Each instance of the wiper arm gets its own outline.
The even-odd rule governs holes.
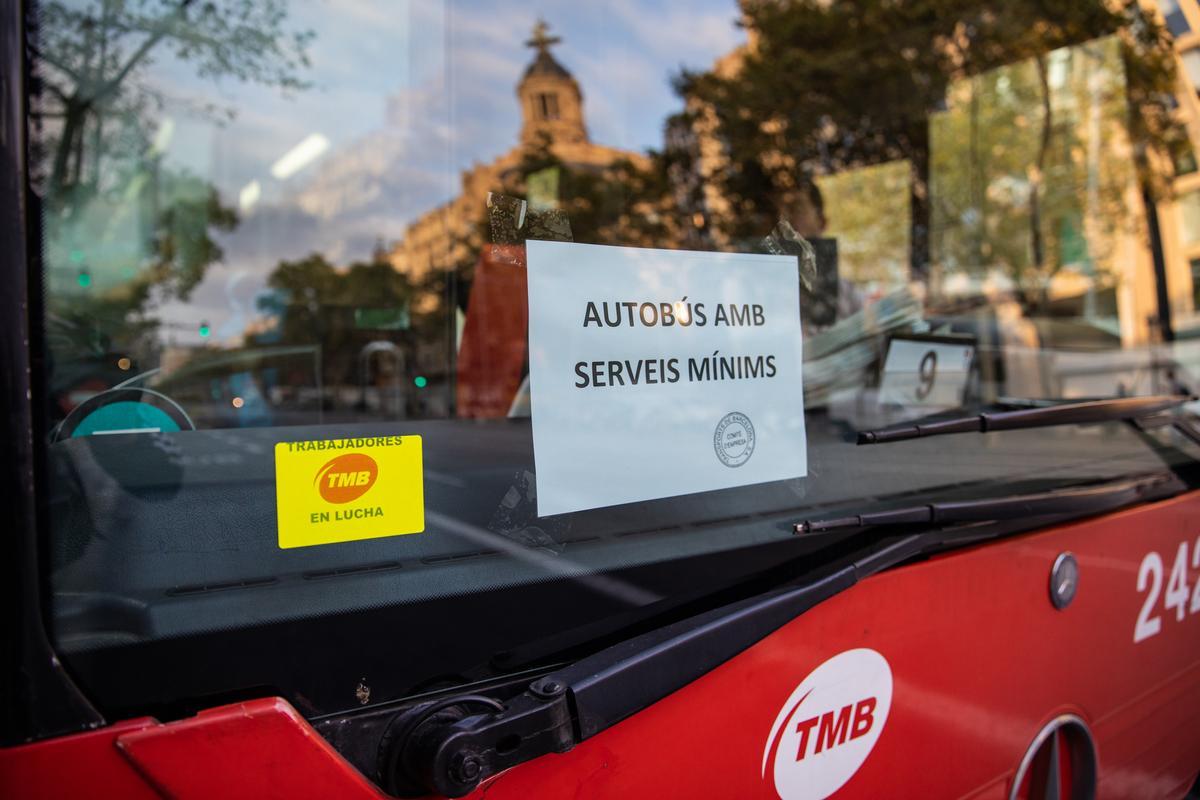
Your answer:
[[[1108,511],[1139,501],[1152,490],[1172,480],[1171,474],[1157,474],[1152,476],[1081,488],[1067,488],[1039,493],[973,500],[941,502],[824,520],[804,521],[793,525],[796,534],[814,534],[855,528],[921,525],[939,525],[964,522],[995,521],[1062,514],[1084,514]]]
[[[363,753],[364,763],[375,764],[385,788],[404,797],[429,793],[456,798],[470,793],[485,779],[515,765],[551,752],[564,752],[634,714],[712,670],[814,606],[875,573],[947,546],[947,537],[939,532],[896,532],[765,593],[712,609],[622,641],[528,683],[515,681],[501,703],[478,693],[451,695],[393,709],[382,708],[358,727],[343,724],[354,717],[341,715],[322,723],[358,736],[341,740],[338,750]],[[1088,510],[1131,502],[1174,480],[1169,472],[1097,487],[1046,494],[1071,495],[1077,503],[1071,508]],[[1039,494],[1020,497],[1028,514],[1046,514],[1047,507],[1038,503]],[[968,504],[939,504],[943,514],[953,514],[952,505],[965,508]],[[997,517],[993,506],[986,518]],[[854,523],[875,517],[859,516]]]
[[[681,620],[617,644],[530,683],[522,694],[505,701],[498,711],[479,695],[461,695],[413,706],[388,725],[388,733],[397,730],[394,740],[376,744],[372,751],[379,753],[381,744],[389,745],[388,763],[395,766],[384,776],[386,789],[411,788],[400,796],[434,795],[459,798],[473,791],[482,780],[520,763],[551,752],[564,752],[699,678],[817,604],[855,584],[859,578],[914,554],[920,537],[913,536],[872,556],[829,567],[758,597],[749,598]],[[441,719],[436,712],[458,705],[469,709],[458,719]]]
[[[857,441],[859,445],[876,444],[955,433],[981,432],[1115,421],[1156,414],[1194,399],[1186,395],[1159,395],[1142,397],[1128,397],[1063,403],[1051,406],[983,413],[970,416],[859,432]]]

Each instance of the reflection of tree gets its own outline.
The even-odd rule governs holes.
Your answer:
[[[928,269],[930,212],[929,113],[943,104],[950,83],[1020,60],[1038,57],[1058,47],[1121,31],[1135,141],[1146,145],[1161,140],[1171,123],[1164,101],[1172,89],[1171,49],[1161,30],[1143,16],[1136,0],[1108,3],[1084,0],[863,0],[829,3],[818,0],[743,0],[743,20],[754,36],[737,70],[683,74],[677,83],[694,117],[713,118],[726,162],[712,179],[731,209],[712,221],[730,237],[753,237],[770,228],[777,210],[812,177],[902,159],[910,163],[911,269],[920,275]],[[1026,114],[1041,116],[1042,97],[1031,98]],[[1034,185],[1034,205],[1043,202]]]
[[[569,163],[554,152],[552,139],[544,133],[523,146],[517,163],[502,173],[489,189],[494,195],[522,203],[530,193],[530,175],[553,173],[554,197],[540,199],[549,204],[558,220],[550,223],[534,203],[529,206],[523,227],[517,228],[515,217],[503,221],[486,207],[481,208],[479,217],[464,228],[465,234],[453,238],[446,249],[446,260],[438,265],[419,286],[414,287],[417,294],[432,301],[417,301],[415,323],[434,331],[445,322],[444,310],[439,310],[441,298],[465,311],[476,262],[482,249],[489,244],[516,244],[528,238],[539,239],[567,238],[576,242],[630,246],[661,247],[680,242],[675,207],[670,198],[662,156],[652,153],[643,165],[624,158],[602,166]],[[428,309],[436,319],[422,321],[422,309]]]
[[[1074,298],[1063,309],[1092,317],[1103,302],[1110,313],[1115,297],[1098,298],[1128,272],[1129,246],[1144,224],[1140,191],[1144,186],[1152,196],[1166,187],[1166,174],[1150,165],[1171,151],[1171,141],[1184,131],[1170,119],[1162,102],[1173,85],[1173,56],[1168,46],[1145,21],[1131,16],[1132,25],[1113,35],[1054,50],[950,82],[944,109],[931,116],[933,229],[934,288],[944,287],[947,276],[969,276],[973,284],[998,278],[1014,285],[1030,314],[1052,313],[1052,294]],[[1063,281],[1051,282],[1066,269]]]
[[[1111,285],[1121,265],[1114,262],[1117,241],[1134,230],[1135,215],[1128,202],[1137,185],[1133,168],[1126,159],[1103,158],[1104,153],[1129,149],[1126,91],[1118,42],[1112,37],[1058,50],[958,81],[948,87],[947,108],[931,117],[934,248],[935,261],[947,272],[961,272],[979,279],[990,269],[999,269],[1034,303],[1042,303],[1050,279],[1068,265],[1090,275],[1095,288]]]
[[[389,326],[382,329],[363,322],[363,312],[395,312],[395,318],[407,317],[412,293],[405,276],[396,271],[380,252],[373,261],[354,264],[344,270],[337,269],[317,253],[300,260],[280,262],[268,277],[268,287],[273,291],[258,300],[259,309],[274,320],[274,328],[257,336],[261,343],[288,345],[316,345],[322,349],[322,373],[327,384],[336,385],[358,384],[358,360],[363,347],[371,341],[402,336]]]
[[[166,96],[170,82],[154,80],[155,57],[167,54],[174,63],[189,64],[198,77],[215,80],[227,78],[290,90],[303,87],[296,72],[307,64],[306,48],[313,34],[284,31],[286,4],[278,0],[247,2],[240,0],[95,0],[73,3],[55,1],[39,4],[36,52],[40,91],[31,112],[41,132],[35,139],[35,171],[44,206],[45,257],[51,312],[72,323],[67,329],[83,326],[125,350],[156,323],[144,316],[151,302],[171,296],[185,297],[222,254],[211,234],[234,227],[238,218],[205,179],[163,164],[163,151],[175,121],[159,112],[169,103],[177,107],[189,101]],[[206,106],[186,110],[212,116],[220,110]]]
[[[446,237],[432,253],[421,253],[429,268],[418,270],[413,287],[411,343],[412,367],[435,382],[453,377],[458,351],[459,325],[467,312],[477,265],[482,258],[513,259],[526,239],[545,239],[629,246],[667,246],[680,242],[661,158],[657,156],[622,158],[606,163],[578,163],[567,159],[571,148],[559,148],[549,135],[543,132],[527,141],[498,174],[490,172],[471,192],[482,199],[490,194],[493,205],[464,203],[465,214],[439,233]],[[491,245],[505,246],[492,251]]]
[[[151,230],[137,230],[141,237],[135,242],[114,241],[113,217],[104,215],[112,208],[92,202],[72,220],[51,222],[51,231],[63,237],[69,229],[70,241],[52,237],[46,242],[50,263],[77,262],[80,270],[102,270],[109,260],[140,264],[140,270],[121,266],[120,279],[102,290],[55,294],[50,298],[57,317],[83,329],[91,328],[102,333],[106,350],[115,345],[125,346],[156,327],[157,321],[143,317],[142,311],[163,287],[183,297],[201,280],[208,265],[221,259],[222,252],[210,235],[210,229],[231,230],[238,221],[234,211],[222,205],[215,190],[199,178],[165,172],[159,174],[155,199],[160,207],[154,216],[150,197],[140,197],[137,204],[153,222]],[[64,252],[67,243],[98,243],[89,257],[82,249],[71,248],[71,253]],[[137,216],[116,211],[117,216]]]
[[[661,157],[652,153],[643,166],[623,157],[603,166],[573,164],[557,156],[550,137],[543,135],[524,146],[519,163],[502,174],[492,190],[497,195],[525,199],[530,193],[529,180],[532,175],[553,172],[554,198],[543,198],[568,223],[561,228],[575,242],[632,246],[660,246],[678,239],[672,230],[676,223],[671,215],[674,211],[667,194],[667,183]],[[527,238],[552,238],[557,229],[541,230],[536,221],[539,211],[531,205],[525,228],[508,232],[512,238],[506,238],[496,228],[496,220],[486,215],[477,220],[467,253],[471,264],[482,244],[515,242]],[[469,270],[470,264],[458,265]]]
[[[497,191],[506,195],[526,197],[529,176],[550,169],[557,173],[557,196],[553,202],[569,219],[572,239],[577,242],[634,246],[662,246],[662,242],[672,240],[669,220],[664,214],[663,202],[667,189],[664,174],[654,154],[643,168],[625,157],[602,167],[582,167],[565,162],[555,154],[548,138],[536,139],[524,149],[520,165],[503,176]]]
[[[289,89],[303,86],[294,73],[308,63],[304,52],[312,33],[286,33],[281,29],[286,7],[280,0],[208,2],[188,0],[95,0],[77,9],[62,2],[41,3],[38,55],[43,96],[36,116],[56,123],[51,134],[47,196],[55,205],[75,200],[78,193],[93,193],[100,189],[102,155],[112,156],[141,150],[146,142],[137,129],[152,105],[162,103],[164,97],[144,79],[156,51],[169,50],[175,60],[192,63],[198,76],[214,79],[226,77]]]
[[[849,170],[816,178],[823,197],[825,213],[828,223],[824,235],[837,239],[839,276],[851,281],[861,290],[871,296],[894,289],[908,282],[909,246],[909,196],[910,166],[902,160]]]

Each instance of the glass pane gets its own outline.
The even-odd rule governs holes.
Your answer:
[[[1193,292],[1192,290],[1193,304],[1193,308],[1200,308],[1200,259],[1193,258],[1189,262],[1189,266],[1192,280]]]
[[[1187,77],[1193,87],[1200,87],[1200,50],[1193,49],[1183,53],[1182,58]]]
[[[1190,28],[1178,0],[1157,0],[1158,6],[1164,17],[1168,31],[1175,36],[1180,36],[1190,32]]]
[[[1176,175],[1180,176],[1190,174],[1196,171],[1198,167],[1195,151],[1189,138],[1184,134],[1168,144],[1170,151]]]
[[[1200,192],[1192,192],[1177,198],[1182,221],[1181,232],[1182,240],[1185,245],[1191,245],[1200,242]]]
[[[385,675],[371,702],[502,675],[579,652],[667,608],[696,607],[783,564],[825,565],[837,547],[792,531],[806,517],[1092,482],[1157,468],[1163,458],[1126,425],[1100,426],[858,447],[855,434],[922,418],[1089,397],[1192,391],[1193,351],[1167,348],[1169,314],[1160,306],[1156,253],[1165,253],[1165,301],[1185,316],[1196,308],[1188,260],[1161,242],[1200,243],[1200,195],[1176,192],[1175,173],[1188,172],[1187,102],[1171,109],[1176,54],[1168,40],[1098,0],[1066,4],[954,2],[929,9],[915,0],[560,4],[542,21],[522,3],[244,0],[203,3],[55,0],[37,3],[39,93],[29,99],[48,363],[51,587],[54,636],[69,665],[110,707],[141,709],[164,697],[222,695],[270,685],[313,715],[355,704],[362,663]],[[116,666],[134,650],[159,661],[135,682]],[[567,370],[541,372],[550,353],[568,352]],[[254,656],[224,664],[232,639]],[[613,500],[612,487],[633,484],[638,496]],[[581,285],[595,295],[563,312]],[[180,671],[171,659],[213,666]],[[1172,32],[1183,17],[1163,6]],[[1183,54],[1190,76],[1200,52]]]

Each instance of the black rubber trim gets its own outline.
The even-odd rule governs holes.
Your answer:
[[[26,100],[30,79],[25,45],[32,34],[24,25],[31,17],[24,3],[3,4],[0,16],[0,203],[0,341],[0,397],[5,455],[0,461],[0,502],[6,523],[0,541],[0,609],[5,647],[0,647],[0,744],[12,744],[96,727],[104,721],[65,672],[47,637],[43,614],[45,588],[40,579],[39,556],[44,540],[39,538],[39,520],[43,518],[35,490],[44,474],[42,383],[40,220],[36,196],[28,191],[26,168]]]

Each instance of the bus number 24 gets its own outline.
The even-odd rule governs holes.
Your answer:
[[[1138,643],[1159,633],[1162,628],[1162,617],[1156,613],[1159,598],[1162,593],[1165,570],[1163,558],[1158,552],[1150,551],[1143,559],[1138,569],[1137,588],[1139,593],[1148,592],[1136,621],[1133,638]],[[1174,609],[1176,621],[1182,621],[1188,615],[1200,612],[1200,578],[1195,582],[1189,597],[1188,574],[1188,542],[1181,542],[1177,551],[1163,597],[1163,611],[1168,613]],[[1191,554],[1191,568],[1200,570],[1200,538]]]

